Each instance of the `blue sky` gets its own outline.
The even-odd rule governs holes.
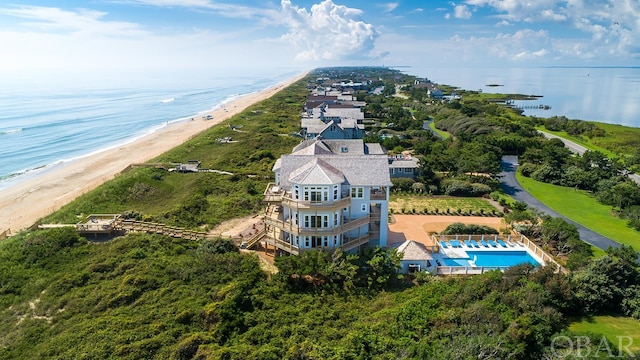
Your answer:
[[[359,0],[346,1],[268,0],[225,1],[209,0],[142,0],[32,1],[7,0],[0,5],[0,71],[48,69],[168,69],[187,66],[194,68],[309,68],[338,65],[481,66],[640,66],[640,0],[573,0],[561,1],[541,0],[381,1]]]

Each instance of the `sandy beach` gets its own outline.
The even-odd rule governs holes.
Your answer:
[[[283,88],[307,75],[301,74],[262,91],[242,96],[209,113],[194,115],[193,120],[169,125],[158,131],[130,143],[114,149],[108,150],[62,165],[0,191],[0,234],[8,230],[11,235],[35,224],[39,219],[50,214],[76,198],[113,178],[131,164],[146,162],[183,143],[198,134],[241,112],[249,106],[272,96]],[[212,119],[206,120],[206,115],[211,115]]]

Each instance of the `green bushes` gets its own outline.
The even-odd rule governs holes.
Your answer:
[[[447,179],[442,181],[442,187],[445,194],[450,196],[471,197],[480,197],[488,194],[492,192],[492,188],[488,185],[483,184],[479,183],[471,183],[464,181],[453,179]]]
[[[469,224],[458,223],[454,223],[450,225],[441,233],[446,235],[467,234],[476,235],[487,234],[499,234],[499,231],[491,227],[485,225]]]

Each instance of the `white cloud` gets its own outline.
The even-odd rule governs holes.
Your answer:
[[[254,8],[246,6],[228,3],[216,2],[209,0],[113,0],[112,2],[123,4],[133,4],[157,7],[167,7],[171,8],[176,7],[192,8],[211,11],[216,14],[230,18],[243,18],[248,19],[258,17],[271,17],[275,15],[274,9]]]
[[[380,4],[379,7],[381,7],[385,13],[391,12],[396,9],[399,5],[399,3],[397,2],[390,2],[392,3],[388,3]]]
[[[70,32],[75,34],[92,35],[131,36],[138,36],[146,33],[138,24],[127,22],[103,20],[107,13],[92,10],[80,9],[75,11],[63,10],[58,8],[54,8],[34,6],[20,6],[20,7],[0,9],[0,14],[11,16],[27,20],[22,25],[33,30],[49,32]]]
[[[331,0],[326,0],[311,7],[310,11],[293,5],[290,0],[282,0],[283,23],[288,29],[288,33],[281,38],[292,43],[301,50],[297,55],[296,59],[302,61],[333,60],[331,61],[372,58],[370,51],[374,48],[374,43],[379,34],[373,26],[358,19],[362,12],[360,10],[334,4]]]
[[[499,21],[501,22],[496,23],[496,26],[499,27],[505,26],[509,26],[511,25],[508,21],[504,20]]]
[[[0,27],[0,41],[3,53],[0,57],[0,71],[15,69],[71,69],[76,70],[105,69],[143,69],[198,68],[284,66],[292,63],[295,53],[280,43],[265,39],[245,39],[243,33],[231,31],[218,32],[210,30],[192,29],[183,32],[157,33],[137,23],[109,20],[109,13],[83,9],[73,10],[31,6],[0,7],[0,15],[19,22],[8,29]],[[256,54],[270,54],[257,63],[253,57],[241,56],[249,51]]]
[[[465,0],[466,4],[479,7],[489,7],[498,12],[500,17],[511,22],[539,23],[555,23],[561,26],[570,26],[591,36],[591,43],[587,44],[580,39],[575,40],[579,45],[574,53],[578,56],[601,54],[606,54],[623,56],[640,57],[640,1],[634,0],[566,0],[562,1],[550,0]],[[551,34],[560,41],[565,36],[560,29],[557,33]],[[563,47],[564,51],[571,52],[572,46]]]
[[[471,18],[472,15],[470,10],[469,9],[466,5],[456,5],[454,9],[454,17],[460,19],[467,19]]]
[[[526,29],[518,31],[513,34],[500,34],[487,45],[490,53],[500,58],[504,58],[512,60],[524,60],[539,59],[550,53],[551,41],[547,32],[542,30],[537,31]]]

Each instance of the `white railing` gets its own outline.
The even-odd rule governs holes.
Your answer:
[[[370,220],[369,216],[365,216],[361,218],[355,219],[341,225],[335,227],[323,228],[306,228],[297,226],[290,220],[285,221],[269,216],[265,216],[265,224],[270,225],[294,235],[301,236],[335,236],[368,224]]]

